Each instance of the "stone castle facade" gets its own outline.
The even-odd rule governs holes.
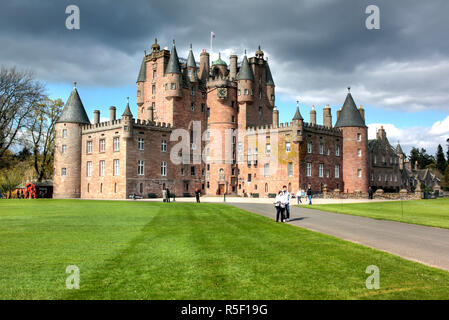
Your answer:
[[[87,198],[124,199],[134,194],[147,198],[161,196],[163,188],[167,187],[178,196],[192,195],[197,188],[205,195],[219,195],[223,194],[265,196],[275,193],[285,185],[292,191],[310,186],[316,192],[329,191],[351,193],[366,193],[369,186],[395,191],[403,187],[402,171],[405,157],[399,145],[395,150],[389,143],[383,128],[379,130],[377,139],[369,142],[364,110],[361,106],[357,108],[349,89],[342,107],[337,112],[337,122],[333,124],[330,106],[323,108],[323,124],[317,124],[317,115],[314,106],[310,112],[310,122],[305,122],[298,106],[291,122],[279,124],[279,113],[275,105],[275,86],[268,62],[260,47],[250,59],[245,55],[239,64],[237,55],[231,55],[229,65],[220,58],[210,63],[209,53],[203,50],[198,65],[191,48],[187,59],[179,59],[174,42],[171,50],[161,49],[156,39],[149,53],[145,52],[137,80],[137,106],[135,119],[128,102],[121,117],[116,117],[116,107],[110,107],[110,121],[100,122],[100,111],[94,111],[94,122],[90,122],[75,86],[56,125],[54,191],[54,198]]]

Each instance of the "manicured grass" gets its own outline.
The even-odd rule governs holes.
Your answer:
[[[289,225],[277,223],[270,219],[229,206],[212,204],[205,204],[62,200],[0,200],[0,299],[431,299],[449,299],[449,273],[369,248]],[[380,290],[369,290],[365,288],[366,267],[374,264],[380,268]],[[79,266],[81,281],[79,290],[69,290],[65,288],[67,265]]]
[[[344,204],[334,204],[314,205],[310,206],[306,205],[302,205],[302,207],[345,214],[361,216],[377,219],[388,220],[444,228],[449,228],[449,198],[441,198],[437,199],[418,200],[402,201],[396,201]]]

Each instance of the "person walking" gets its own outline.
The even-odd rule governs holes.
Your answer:
[[[289,207],[290,202],[290,198],[291,196],[287,189],[287,186],[284,185],[283,187],[283,191],[285,207],[285,221],[289,222],[290,220],[290,205]]]
[[[312,190],[310,186],[309,185],[307,192],[307,196],[309,200],[309,205],[312,205]]]
[[[284,223],[284,212],[285,208],[284,197],[283,191],[279,191],[277,195],[276,196],[274,203],[276,210],[276,222],[280,221],[279,220],[280,217],[282,223],[283,221]]]
[[[301,189],[299,188],[296,193],[297,203],[299,206],[299,203],[302,203],[301,197],[302,193]]]
[[[167,193],[166,189],[162,189],[162,194],[163,202],[166,202],[167,194]]]
[[[166,190],[167,202],[170,202],[170,191],[167,186]]]
[[[200,192],[198,188],[196,188],[195,191],[196,202],[199,203],[200,203]]]
[[[369,199],[373,199],[373,191],[371,187],[371,185],[368,190],[368,193]]]

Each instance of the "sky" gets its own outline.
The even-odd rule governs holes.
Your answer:
[[[186,57],[191,42],[197,62],[202,48],[210,50],[210,31],[216,34],[213,45],[212,60],[221,52],[221,58],[228,62],[233,52],[241,59],[245,50],[252,56],[259,44],[268,59],[276,86],[276,104],[280,112],[280,122],[290,122],[299,99],[302,116],[308,121],[312,104],[316,107],[318,122],[322,123],[322,109],[327,103],[332,107],[334,123],[337,109],[343,104],[349,85],[356,104],[364,106],[370,138],[374,138],[376,129],[383,125],[391,143],[395,145],[399,141],[407,154],[412,146],[425,148],[431,154],[435,153],[437,144],[445,146],[449,133],[449,26],[447,19],[449,4],[447,0],[420,1],[414,0],[379,1],[371,0],[294,0],[282,1],[246,0],[206,1],[154,0],[114,1],[16,0],[0,2],[0,66],[31,70],[37,79],[46,83],[48,94],[53,98],[67,100],[75,81],[88,115],[93,118],[93,110],[99,109],[106,118],[109,106],[115,105],[121,113],[129,96],[135,114],[135,85],[144,50],[149,50],[156,36],[161,47],[170,46],[175,38],[179,56]],[[80,11],[80,29],[72,30],[66,29],[66,8],[70,5],[77,5]],[[370,14],[364,12],[369,5],[379,6],[380,29],[367,29],[365,22]]]

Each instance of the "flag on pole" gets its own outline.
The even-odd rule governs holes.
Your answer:
[[[215,38],[215,34],[212,30],[211,32],[210,45],[210,50],[211,54],[213,50],[213,38]]]
[[[215,34],[212,30],[211,32],[211,37],[214,38],[215,38]]]

